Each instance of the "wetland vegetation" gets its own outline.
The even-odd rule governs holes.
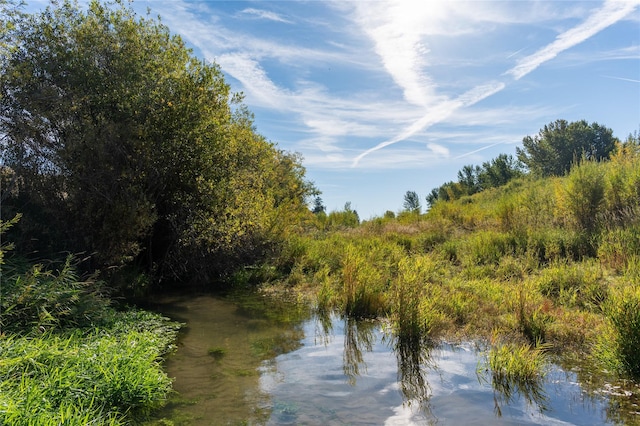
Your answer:
[[[183,343],[193,336],[200,377],[219,379],[214,406],[237,405],[248,385],[265,382],[277,389],[269,364],[310,347],[308,326],[342,330],[344,341],[340,373],[326,378],[328,387],[362,381],[369,354],[394,354],[398,383],[404,402],[416,401],[428,412],[431,353],[449,344],[483,346],[482,376],[505,403],[522,398],[545,407],[541,382],[555,368],[566,368],[591,395],[607,391],[619,409],[608,408],[606,423],[637,423],[637,385],[640,375],[640,151],[638,133],[622,141],[598,123],[556,121],[543,127],[538,135],[525,137],[515,159],[507,155],[461,170],[457,180],[433,189],[425,199],[429,208],[424,214],[416,191],[406,192],[404,210],[363,221],[348,202],[342,211],[326,211],[297,154],[283,151],[258,133],[240,95],[231,93],[218,66],[199,60],[159,20],[138,17],[127,5],[91,2],[85,11],[71,2],[56,3],[40,14],[24,14],[18,1],[0,0],[0,109],[1,159],[0,326],[0,423],[21,425],[74,424],[125,424],[141,422],[167,402],[172,381],[163,369],[165,355],[173,348],[179,324],[160,315],[134,308],[169,290],[196,303],[195,291],[252,290],[295,298],[298,303],[282,303],[282,297],[241,298],[215,307],[215,314],[228,322],[211,336],[198,335],[195,317],[184,318]],[[238,421],[251,409],[260,423],[279,411],[282,422],[301,418],[303,411],[283,400],[239,408]],[[181,313],[155,306],[180,321]],[[351,403],[379,404],[360,396]]]

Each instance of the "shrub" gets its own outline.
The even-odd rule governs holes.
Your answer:
[[[579,231],[585,231],[589,233],[595,231],[597,226],[597,219],[602,207],[604,200],[605,187],[604,170],[600,164],[590,161],[584,161],[572,168],[563,186],[561,186],[557,194],[561,217],[567,217],[570,225],[575,229]]]
[[[507,255],[513,255],[517,250],[517,241],[513,236],[504,233],[492,231],[477,231],[466,239],[461,256],[464,265],[475,265],[488,264],[495,265],[499,264],[501,258]]]
[[[545,296],[555,301],[558,305],[593,309],[598,307],[608,298],[608,286],[604,280],[601,267],[595,261],[578,263],[557,263],[543,270],[537,279],[538,289]]]
[[[73,264],[73,259],[70,255],[56,272],[46,269],[41,265],[34,265],[26,273],[19,273],[19,268],[12,266],[12,258],[3,269],[3,282],[0,288],[0,307],[2,314],[0,321],[3,331],[23,333],[33,330],[43,331],[58,328],[90,325],[100,319],[107,301],[100,293],[100,283],[80,280]]]

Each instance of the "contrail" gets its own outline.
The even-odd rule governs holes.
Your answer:
[[[600,75],[605,78],[620,80],[636,83],[640,83],[640,80],[633,79],[620,77],[610,76],[604,75]]]
[[[454,158],[454,160],[460,159],[478,152],[491,148],[495,146],[503,144],[503,142],[496,142],[498,143],[491,144],[487,146],[482,147],[478,149],[465,153]]]
[[[536,52],[518,61],[517,65],[509,70],[505,73],[513,76],[515,80],[518,80],[531,72],[544,63],[554,58],[560,53],[590,38],[599,32],[619,21],[635,10],[640,0],[625,1],[613,0],[606,1],[604,6],[589,17],[581,24],[557,36],[555,41],[542,48]]]
[[[640,5],[640,0],[609,0],[604,3],[603,7],[596,11],[581,24],[557,36],[554,42],[519,60],[516,65],[502,75],[509,75],[518,80],[530,73],[544,63],[554,58],[560,53],[576,45],[581,43],[608,27],[623,19]],[[357,156],[352,163],[352,167],[356,167],[362,158],[376,151],[406,139],[423,130],[446,119],[461,107],[468,107],[504,89],[507,85],[502,82],[495,82],[475,87],[454,100],[449,100],[429,110],[424,116],[395,137],[380,143]]]
[[[470,106],[504,89],[505,84],[501,82],[492,82],[485,85],[478,86],[466,92],[455,99],[444,102],[437,106],[433,112],[431,111],[410,126],[400,134],[393,138],[380,143],[374,147],[367,150],[357,156],[352,163],[352,167],[356,167],[361,159],[367,155],[408,138],[420,131],[444,120],[460,108]]]

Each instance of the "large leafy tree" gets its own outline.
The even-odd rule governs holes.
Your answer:
[[[12,31],[10,54],[2,64],[0,80],[0,128],[3,166],[20,178],[19,195],[13,197],[14,208],[25,212],[22,232],[39,240],[39,248],[92,253],[93,267],[117,267],[136,263],[162,278],[191,278],[209,281],[237,264],[254,260],[281,237],[286,224],[307,211],[305,199],[315,191],[305,179],[299,156],[282,151],[255,132],[251,115],[241,104],[241,98],[231,93],[218,67],[195,58],[182,41],[156,20],[138,17],[128,6],[102,4],[94,0],[85,11],[69,2],[51,6],[41,14],[23,16]]]
[[[589,124],[584,120],[569,123],[565,120],[556,120],[542,128],[535,137],[527,136],[523,139],[523,148],[516,149],[518,159],[527,166],[530,171],[540,176],[563,175],[568,172],[572,164],[579,161],[583,157],[593,160],[599,160],[608,157],[615,147],[616,142],[611,129],[607,128],[596,123]]]

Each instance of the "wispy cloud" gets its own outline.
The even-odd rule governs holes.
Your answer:
[[[260,9],[251,8],[247,8],[241,11],[242,14],[249,15],[260,19],[264,19],[277,22],[288,23],[292,22],[284,18],[277,13]]]
[[[485,150],[499,142],[514,143],[510,123],[556,116],[558,108],[526,107],[519,103],[516,111],[506,106],[486,105],[478,109],[481,101],[490,97],[554,57],[628,15],[640,1],[603,3],[596,11],[584,9],[590,4],[560,4],[544,2],[498,2],[488,7],[486,2],[430,2],[391,0],[382,2],[346,2],[322,3],[341,10],[337,16],[312,16],[291,12],[295,19],[259,7],[241,8],[231,12],[211,7],[207,3],[155,2],[168,25],[201,50],[207,60],[215,61],[245,95],[249,105],[286,118],[288,129],[296,132],[285,141],[295,150],[302,149],[307,164],[323,168],[368,167],[400,167],[443,158],[453,159],[479,152],[473,147],[465,154],[446,152],[454,144],[483,144]],[[583,19],[582,24],[560,33],[552,43],[523,58],[539,42],[534,39],[519,40],[520,46],[506,44],[504,50],[493,50],[481,53],[456,51],[454,55],[444,54],[442,43],[460,47],[495,31],[495,38],[506,34],[496,30],[549,22],[553,24],[576,18]],[[476,134],[484,130],[474,128],[475,137],[440,137],[445,143],[429,137],[427,130],[435,125],[464,126],[484,127],[486,123],[501,124],[506,130],[491,129],[496,140]],[[348,91],[336,92],[314,79],[314,73],[330,67],[366,77],[360,87],[357,76]],[[243,24],[248,18],[295,31],[313,30],[297,39],[282,38],[282,33],[255,33]],[[403,143],[401,150],[389,147],[401,141],[413,142],[421,140],[421,151]],[[620,51],[618,55],[637,56],[636,45]],[[361,145],[372,140],[383,141],[365,151]],[[495,64],[509,70],[501,75]],[[441,75],[461,71],[460,76]],[[374,154],[384,148],[384,155]],[[492,66],[492,73],[484,72]]]
[[[407,139],[428,127],[445,120],[460,108],[471,106],[484,99],[502,90],[506,84],[499,82],[492,82],[490,83],[476,87],[464,93],[455,99],[444,101],[437,105],[426,113],[423,117],[416,121],[402,132],[396,136],[377,145],[363,152],[356,157],[352,163],[352,167],[357,166],[360,161],[366,156],[374,152],[399,142]]]
[[[588,17],[583,23],[557,36],[555,41],[548,45],[540,49],[533,54],[523,58],[512,68],[505,73],[511,75],[517,80],[530,73],[544,63],[554,58],[560,53],[574,46],[583,42],[599,32],[623,19],[636,9],[640,1],[636,0],[629,1],[612,0],[605,2],[603,7],[599,9]]]
[[[396,35],[396,42],[405,43],[404,50],[412,52],[394,63],[394,69],[386,64],[397,58],[395,52],[403,49],[392,44],[387,48],[379,48],[380,45],[385,46],[385,38],[395,34],[386,27],[383,31],[377,32],[369,30],[369,33],[376,43],[379,53],[383,58],[383,63],[398,84],[404,87],[407,100],[412,100],[408,92],[414,89],[422,97],[426,91],[431,94],[433,99],[437,99],[437,104],[427,109],[423,116],[394,137],[380,143],[355,157],[351,167],[356,167],[365,156],[411,137],[417,133],[433,125],[444,121],[461,108],[471,106],[501,91],[506,87],[506,83],[496,81],[477,86],[453,99],[445,98],[435,95],[436,87],[425,74],[419,74],[418,65],[424,65],[421,61],[410,31],[406,37]],[[604,29],[625,18],[637,8],[640,0],[623,1],[617,0],[608,0],[581,24],[557,36],[555,41],[518,61],[516,65],[504,73],[518,80],[530,73],[544,63],[554,58],[562,52],[586,40]],[[400,34],[405,34],[397,22],[393,28]],[[414,104],[426,106],[427,104],[416,102],[413,98]],[[458,157],[460,158],[478,151],[476,150]],[[411,77],[406,80],[405,75]]]

